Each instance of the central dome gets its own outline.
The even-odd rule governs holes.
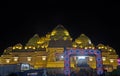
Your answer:
[[[51,39],[57,40],[61,39],[68,40],[66,39],[71,39],[71,38],[68,31],[66,31],[68,30],[64,28],[64,26],[59,24],[59,25],[56,26],[56,29],[55,27],[51,33]]]

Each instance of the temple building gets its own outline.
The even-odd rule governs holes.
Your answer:
[[[31,38],[30,38],[26,44],[27,45],[21,45],[23,44],[19,43],[13,46],[11,46],[5,49],[3,55],[1,55],[0,60],[0,65],[4,65],[19,64],[25,64],[21,66],[21,70],[25,70],[32,68],[36,69],[43,68],[64,68],[64,48],[72,48],[89,49],[93,49],[97,48],[97,49],[101,50],[102,54],[102,58],[104,67],[107,71],[112,71],[112,70],[117,68],[118,64],[117,60],[118,58],[118,56],[115,50],[111,47],[107,45],[101,44],[95,45],[91,42],[90,38],[85,35],[86,34],[81,34],[79,37],[74,40],[72,38],[69,33],[67,29],[62,26],[64,25],[58,25],[49,33],[47,33],[44,37],[40,37],[38,36],[40,35],[36,34]],[[95,69],[96,67],[96,63],[95,56],[72,56],[70,59],[71,68],[77,68],[79,65],[80,67],[83,61],[84,63],[82,64],[88,64],[91,68]],[[30,65],[30,66],[28,69],[28,65]]]

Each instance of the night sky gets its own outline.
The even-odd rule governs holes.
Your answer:
[[[5,7],[1,8],[1,12],[0,31],[0,49],[1,53],[2,53],[4,49],[10,46],[12,46],[18,43],[25,45],[30,38],[35,34],[38,33],[40,37],[43,36],[49,32],[51,32],[58,24],[62,24],[69,32],[71,36],[74,39],[81,35],[80,34],[84,33],[85,34],[91,39],[92,43],[96,45],[100,43],[105,44],[103,45],[108,45],[116,49],[117,52],[120,56],[120,46],[119,48],[120,39],[119,35],[120,29],[119,27],[120,23],[120,15],[119,8],[117,2],[113,2],[109,0],[108,2],[100,1],[102,2],[94,2],[90,1],[84,2],[86,1],[75,2],[69,1],[69,3],[67,2],[58,1],[58,2],[53,1],[49,1],[43,4],[44,3],[36,2],[16,2],[15,4],[12,2],[8,2],[8,5]]]

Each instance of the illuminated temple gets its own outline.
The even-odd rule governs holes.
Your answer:
[[[118,64],[117,62],[118,56],[115,50],[111,47],[107,45],[100,44],[96,45],[93,44],[89,38],[85,34],[81,34],[79,37],[74,40],[73,41],[67,29],[65,28],[61,25],[57,25],[51,32],[47,34],[43,37],[39,37],[39,36],[40,35],[36,34],[31,38],[30,38],[26,44],[27,45],[21,45],[23,44],[19,43],[13,46],[11,46],[5,49],[3,55],[1,55],[0,60],[0,65],[21,64],[21,63],[28,64],[33,68],[35,69],[42,68],[64,68],[64,54],[63,56],[64,51],[64,47],[68,48],[72,48],[89,49],[93,49],[97,48],[97,49],[101,50],[102,54],[102,57],[104,68],[108,70],[108,71],[112,71],[112,70],[117,68]],[[70,59],[71,68],[77,68],[76,64],[83,62],[78,60],[83,59],[84,59],[84,62],[88,64],[91,68],[95,69],[96,67],[96,63],[95,56],[72,56]],[[23,69],[25,69],[24,67]]]

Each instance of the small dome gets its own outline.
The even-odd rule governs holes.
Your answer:
[[[104,45],[100,43],[100,44],[97,45],[97,47],[104,47],[106,45]]]
[[[38,42],[40,38],[38,34],[35,34],[32,38],[31,37],[26,45],[34,46],[37,45],[37,41]]]
[[[75,42],[78,44],[85,44],[86,45],[91,44],[91,40],[84,34],[81,34],[76,40],[75,38]]]
[[[13,45],[13,50],[18,49],[22,49],[22,47],[23,47],[21,43],[16,44],[14,47]]]

